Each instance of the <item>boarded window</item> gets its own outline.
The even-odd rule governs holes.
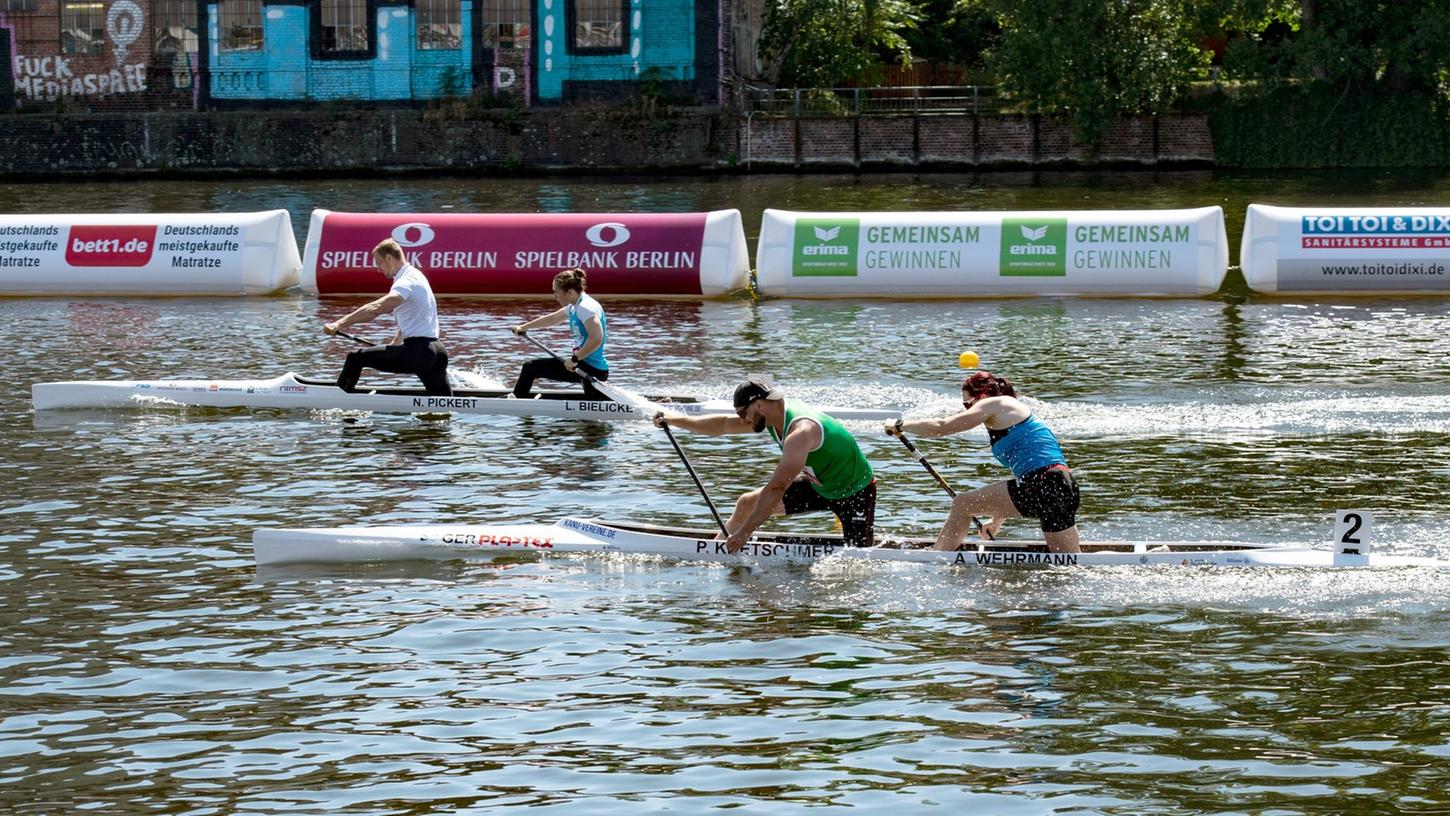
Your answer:
[[[572,45],[575,50],[604,50],[623,51],[627,27],[627,8],[621,0],[572,0],[574,32]]]
[[[153,7],[153,33],[154,51],[158,54],[195,53],[198,49],[198,23],[197,6],[194,0],[155,0]]]
[[[498,49],[522,49],[530,47],[530,12],[527,0],[481,0],[482,31],[480,35],[483,47]]]
[[[368,50],[368,25],[366,0],[321,0],[321,48],[324,53],[351,52],[363,52]]]
[[[98,2],[62,2],[60,8],[60,28],[61,52],[67,54],[100,54],[104,51],[105,15],[104,3]]]
[[[460,49],[462,45],[461,5],[460,0],[416,0],[417,28],[417,41],[419,50]]]
[[[260,50],[263,46],[262,7],[261,0],[219,0],[218,19],[220,34],[220,42],[219,46],[222,51],[241,51]]]

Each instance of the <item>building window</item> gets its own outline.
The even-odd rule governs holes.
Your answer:
[[[39,6],[39,0],[0,0],[0,11],[9,12],[33,12],[38,10]]]
[[[240,51],[261,50],[263,46],[262,5],[261,0],[219,0],[218,15],[220,35],[220,51]]]
[[[603,51],[622,52],[625,48],[625,41],[628,27],[627,4],[621,0],[571,0],[572,23],[573,33],[571,44],[572,50],[599,52]]]
[[[461,49],[462,45],[461,6],[460,0],[415,0],[417,19],[417,40],[419,50]]]
[[[86,2],[62,2],[60,8],[60,20],[61,52],[67,54],[98,54],[104,51],[105,15],[104,3],[88,1]]]
[[[481,40],[483,47],[498,49],[522,49],[530,47],[530,8],[527,0],[481,0],[481,17],[482,23]]]
[[[198,49],[198,23],[197,6],[195,0],[155,0],[153,7],[154,51],[158,54],[195,53]]]
[[[366,0],[321,0],[321,50],[325,53],[350,52],[366,52],[369,47],[369,33]]]

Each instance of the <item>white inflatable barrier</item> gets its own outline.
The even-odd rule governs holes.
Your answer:
[[[1240,250],[1240,262],[1247,285],[1260,293],[1290,292],[1308,294],[1450,294],[1450,208],[1294,208],[1252,204],[1248,208]]]
[[[298,284],[301,262],[288,211],[274,210],[265,212],[216,214],[78,214],[0,215],[0,295],[254,295],[274,292]]]
[[[765,210],[757,255],[757,287],[762,295],[793,297],[951,297],[1037,295],[1202,295],[1217,291],[1227,273],[1228,249],[1222,210],[1216,206],[1196,209],[1144,211],[976,212],[873,212],[841,213]]]
[[[424,272],[438,295],[547,295],[557,272],[579,266],[587,272],[587,290],[593,295],[716,297],[749,286],[749,256],[739,210],[700,213],[558,214],[384,213],[344,213],[314,210],[306,242],[302,288],[322,294],[373,294],[386,291],[387,283],[375,270],[370,250],[389,236],[399,243],[410,262]]]

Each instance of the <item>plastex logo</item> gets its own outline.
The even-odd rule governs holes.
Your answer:
[[[75,225],[70,228],[65,254],[68,265],[79,267],[144,267],[151,259],[154,250],[157,225]]]
[[[1003,218],[1001,237],[1000,276],[1065,276],[1067,222],[1066,218],[1009,218]]]
[[[860,228],[858,218],[799,218],[795,227],[792,274],[797,277],[816,276],[856,276]]]

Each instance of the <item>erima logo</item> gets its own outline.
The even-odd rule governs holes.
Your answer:
[[[434,240],[435,234],[428,224],[417,222],[401,224],[392,231],[391,236],[400,247],[409,248],[424,245]]]
[[[816,238],[822,241],[830,241],[835,239],[840,234],[840,226],[828,229],[817,226],[813,228]]]
[[[586,238],[594,247],[607,248],[617,246],[629,240],[630,232],[624,224],[615,222],[607,222],[592,226],[586,232]],[[612,235],[606,239],[605,234],[606,229],[611,231]]]
[[[1035,229],[1022,225],[1021,231],[1024,238],[1031,241],[1035,241],[1040,240],[1046,236],[1048,227],[1045,225]]]

